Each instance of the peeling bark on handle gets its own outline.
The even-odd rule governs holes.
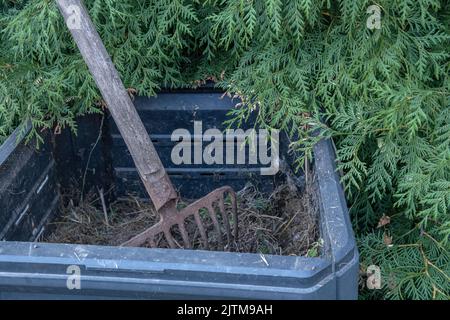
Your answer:
[[[82,1],[78,0],[57,0],[56,2],[77,45],[105,101],[130,152],[143,183],[157,210],[172,200],[177,198],[177,194],[166,172],[146,130],[131,100],[126,91],[118,73],[99,36]]]

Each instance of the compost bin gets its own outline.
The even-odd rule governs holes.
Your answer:
[[[114,190],[107,193],[107,202],[132,194],[140,198],[146,198],[145,190],[122,138],[111,117],[96,115],[79,118],[77,135],[66,129],[59,134],[43,132],[44,143],[36,150],[34,140],[26,144],[22,139],[26,131],[17,129],[0,148],[0,270],[0,298],[67,298],[206,299],[234,298],[261,299],[357,299],[358,267],[358,254],[344,195],[334,163],[335,156],[330,140],[320,141],[314,148],[314,177],[318,207],[321,246],[317,257],[195,250],[142,248],[42,242],[46,234],[52,232],[51,222],[58,218],[63,200],[61,194],[76,189],[83,193],[88,190]],[[264,192],[270,192],[282,176],[278,175],[260,175],[260,169],[254,164],[246,163],[231,165],[174,165],[170,155],[175,143],[170,135],[177,128],[191,129],[194,121],[202,121],[203,129],[216,128],[223,130],[228,111],[237,103],[217,92],[204,90],[195,92],[163,92],[154,98],[136,97],[135,105],[146,128],[171,179],[183,197],[197,198],[220,186],[229,185],[238,191],[251,180]],[[280,157],[292,167],[296,156],[289,151],[287,137],[282,133],[280,137]],[[75,288],[68,285],[73,265],[79,269],[80,286]],[[298,181],[305,181],[304,173],[300,171],[295,174]]]

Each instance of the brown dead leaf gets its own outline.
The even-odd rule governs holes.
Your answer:
[[[98,100],[95,104],[96,106],[101,107],[101,108],[104,112],[107,108],[107,104],[106,101],[105,101],[102,99]]]
[[[392,245],[392,236],[387,235],[389,234],[384,233],[383,238],[384,245],[385,243],[388,246]]]
[[[128,88],[126,89],[128,93],[128,94],[132,100],[133,100],[138,91],[134,88]]]
[[[384,213],[383,215],[380,219],[378,223],[377,228],[379,228],[386,225],[390,223],[390,217],[385,215]]]
[[[57,135],[61,134],[61,127],[59,124],[55,126],[54,130],[54,134]]]

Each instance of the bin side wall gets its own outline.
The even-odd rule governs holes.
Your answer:
[[[47,228],[47,223],[57,213],[60,199],[59,188],[57,181],[56,167],[52,152],[49,133],[45,131],[42,135],[44,142],[36,149],[36,141],[25,142],[13,134],[14,139],[10,139],[0,149],[0,157],[4,160],[0,165],[0,239],[8,241],[34,241],[39,238]]]

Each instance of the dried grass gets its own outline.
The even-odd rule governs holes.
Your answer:
[[[315,200],[312,182],[301,193],[293,183],[286,183],[278,186],[269,196],[260,193],[253,185],[248,185],[237,193],[238,199],[238,222],[239,238],[227,250],[237,252],[243,252],[282,255],[306,255],[309,249],[316,245],[319,237],[318,226],[318,211]],[[74,205],[72,199],[80,199],[75,195],[65,195],[67,205],[61,209],[62,213],[58,221],[52,222],[54,231],[44,240],[48,242],[85,244],[108,245],[117,246],[156,223],[160,218],[150,202],[131,197],[111,203],[108,208],[103,205],[99,194],[91,193],[78,205]],[[191,245],[195,249],[202,249],[201,239],[194,221],[188,221],[186,227],[192,239]],[[207,229],[210,247],[217,247],[217,241],[212,223],[206,214],[201,215]],[[163,248],[168,246],[162,236],[158,241],[158,246]],[[175,239],[180,238],[174,229]],[[180,207],[187,204],[181,202]]]

